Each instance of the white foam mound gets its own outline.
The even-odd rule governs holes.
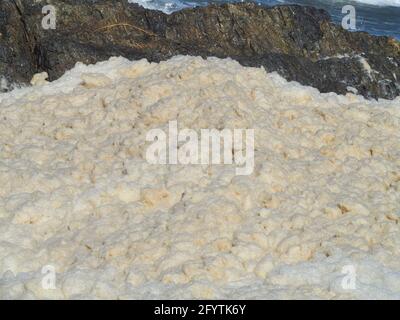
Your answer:
[[[35,77],[36,86],[17,90],[0,96],[0,298],[323,298],[400,298],[400,100],[372,102],[355,95],[321,94],[315,89],[288,82],[276,74],[268,74],[262,69],[242,67],[235,61],[180,56],[159,64],[115,58],[90,66],[79,64],[57,81],[45,84],[45,74]],[[145,160],[146,134],[150,128],[167,128],[169,120],[177,120],[180,127],[195,129],[208,128],[255,128],[255,169],[251,176],[236,176],[234,165],[150,165]]]

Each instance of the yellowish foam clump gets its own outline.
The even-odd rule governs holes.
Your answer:
[[[48,76],[47,72],[41,72],[43,73],[38,73],[33,76],[31,81],[30,82],[31,85],[34,86],[38,86],[43,85],[48,83],[47,78],[48,80]]]

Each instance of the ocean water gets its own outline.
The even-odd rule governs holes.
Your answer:
[[[340,23],[344,15],[342,12],[342,6],[349,4],[354,6],[356,10],[356,27],[357,31],[366,31],[372,34],[379,35],[385,35],[394,37],[400,40],[400,0],[359,0],[357,1],[347,0],[262,0],[258,0],[254,2],[270,5],[283,4],[291,4],[310,5],[327,10],[331,15],[335,22]],[[130,0],[128,1],[138,3],[144,7],[151,9],[157,9],[169,13],[185,8],[205,5],[212,3],[237,2],[230,0],[215,0],[211,1],[199,0],[190,1],[182,0]]]

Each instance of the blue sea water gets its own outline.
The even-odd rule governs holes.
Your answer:
[[[385,35],[394,37],[400,40],[400,0],[308,0],[256,0],[255,2],[269,5],[284,4],[291,4],[310,5],[327,10],[331,15],[333,20],[340,24],[342,19],[345,15],[342,11],[343,6],[348,4],[353,5],[356,11],[356,31],[365,31],[377,35]],[[128,0],[131,2],[135,2],[147,8],[161,10],[167,13],[190,7],[206,5],[212,3],[239,2],[237,0],[212,0],[208,1],[204,0]]]

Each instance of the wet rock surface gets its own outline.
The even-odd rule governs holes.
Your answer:
[[[35,73],[47,71],[50,80],[56,79],[78,62],[91,63],[107,59],[111,56],[123,56],[130,59],[146,58],[150,61],[158,62],[179,54],[225,57],[231,57],[246,66],[262,66],[268,71],[276,71],[285,78],[318,88],[322,92],[335,92],[341,94],[356,92],[368,98],[380,98],[393,99],[400,94],[400,43],[389,37],[379,37],[359,32],[349,32],[331,22],[329,15],[324,11],[310,7],[294,6],[279,6],[269,7],[248,3],[215,5],[183,10],[167,15],[159,11],[149,10],[123,0],[55,0],[49,1],[11,0],[0,2],[0,75],[3,79],[2,91],[6,90],[4,78],[9,82],[28,83]],[[56,9],[56,29],[45,30],[42,26],[42,7],[51,3]]]

